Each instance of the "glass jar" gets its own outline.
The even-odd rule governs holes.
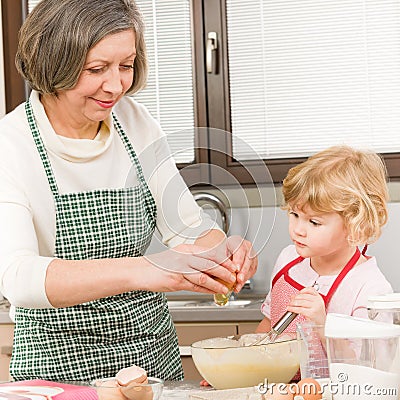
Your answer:
[[[372,320],[386,322],[395,324],[400,325],[400,293],[393,293],[384,295],[376,296],[371,296],[368,298],[368,302],[367,306],[368,310],[368,317]]]

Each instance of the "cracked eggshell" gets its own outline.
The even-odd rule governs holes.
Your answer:
[[[121,369],[116,375],[116,379],[119,385],[122,386],[128,386],[131,382],[138,383],[147,383],[147,373],[144,369],[134,365],[133,366],[126,368]]]
[[[153,392],[151,386],[147,386],[148,382],[147,376],[147,372],[143,369],[134,365],[127,368],[122,369],[117,373],[116,378],[120,390],[124,397],[130,400],[153,400]]]
[[[127,400],[121,392],[118,384],[115,378],[110,379],[100,379],[96,381],[94,385],[95,385],[97,393],[99,400]]]

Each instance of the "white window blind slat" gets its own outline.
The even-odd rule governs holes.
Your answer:
[[[297,156],[306,156],[334,144],[345,143],[359,147],[370,147],[382,153],[400,151],[400,30],[400,5],[398,1],[382,0],[293,0],[258,0],[244,2],[240,0],[227,0],[227,19],[232,129],[233,135],[233,156],[239,160],[258,158],[283,158]],[[251,155],[243,142],[250,144],[254,150]]]
[[[41,1],[39,0],[29,0],[28,3],[28,13],[32,11],[32,9]]]

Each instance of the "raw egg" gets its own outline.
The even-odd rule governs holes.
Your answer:
[[[301,398],[305,400],[318,400],[322,399],[322,389],[319,383],[315,379],[311,378],[304,378],[298,382],[295,395],[295,400],[301,400]]]
[[[263,397],[263,400],[293,400],[294,398],[294,393],[290,386],[288,385],[283,384],[279,384],[270,387]]]

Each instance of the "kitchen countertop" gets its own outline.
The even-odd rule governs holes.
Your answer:
[[[239,322],[244,321],[257,322],[263,320],[263,315],[260,309],[264,299],[253,299],[250,304],[245,306],[231,307],[230,306],[220,307],[212,304],[206,307],[188,307],[176,308],[170,307],[170,312],[174,322],[223,322],[232,321]]]
[[[170,308],[171,315],[174,322],[222,322],[233,321],[237,322],[246,321],[261,321],[263,317],[260,308],[264,298],[257,297],[252,299],[250,304],[245,306],[231,307],[230,306],[222,307],[216,306],[212,304],[206,307],[188,307]],[[12,322],[9,316],[8,310],[5,306],[0,308],[0,324],[8,324]],[[239,297],[242,298],[251,298],[249,297]],[[179,298],[175,297],[171,300]]]
[[[177,400],[188,400],[190,394],[201,391],[206,391],[215,390],[210,387],[202,387],[199,385],[199,381],[168,381],[164,383],[164,387],[161,399],[162,400],[172,399]]]

